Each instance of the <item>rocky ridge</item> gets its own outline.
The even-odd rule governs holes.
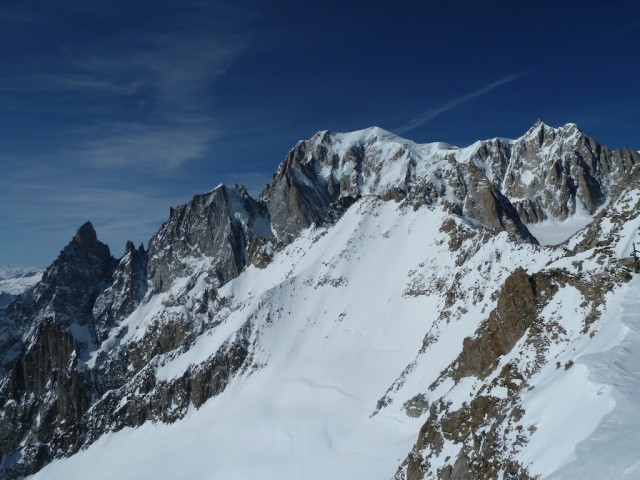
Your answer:
[[[4,373],[0,389],[0,468],[7,479],[34,472],[56,457],[72,454],[108,432],[154,420],[173,422],[224,390],[234,377],[261,370],[260,339],[276,315],[271,311],[263,324],[268,297],[237,297],[219,290],[252,265],[268,270],[275,258],[296,257],[296,241],[315,224],[321,236],[356,206],[361,219],[373,216],[387,204],[409,216],[435,213],[441,229],[434,247],[451,256],[456,269],[434,273],[427,260],[409,272],[406,297],[438,299],[438,316],[424,338],[423,347],[378,403],[376,413],[399,404],[425,421],[413,450],[398,471],[397,478],[499,478],[529,478],[526,466],[517,460],[517,446],[525,446],[528,434],[522,434],[512,452],[503,449],[515,431],[523,430],[520,397],[528,382],[549,360],[548,347],[592,330],[600,317],[596,307],[630,275],[614,235],[636,219],[632,197],[639,154],[629,149],[609,151],[571,125],[555,129],[538,122],[520,140],[487,140],[462,149],[442,144],[418,145],[377,128],[346,134],[322,132],[294,146],[256,201],[241,187],[221,186],[173,210],[146,250],[128,244],[123,258],[115,261],[90,224],[85,224],[44,275],[40,283],[0,311]],[[463,322],[473,314],[485,319],[460,339],[460,353],[432,379],[430,389],[408,396],[404,385],[437,346],[438,333],[450,322]],[[525,224],[550,218],[565,219],[581,209],[592,214],[608,201],[617,201],[599,213],[594,223],[568,244],[551,250],[538,247]],[[583,295],[583,326],[579,332],[570,332],[544,312],[556,294],[570,285]],[[193,346],[237,317],[242,319],[208,355],[172,376],[160,373],[189,353]],[[468,378],[478,378],[471,402],[455,406],[446,397]],[[340,288],[350,281],[329,271],[309,286]],[[509,267],[486,271],[486,256],[514,256]],[[523,247],[536,260],[517,271]],[[522,343],[531,356],[508,357]],[[506,388],[505,396],[491,396],[492,388]],[[487,284],[466,284],[465,275]]]
[[[520,224],[534,223],[551,218],[562,220],[582,209],[592,215],[608,198],[615,195],[640,159],[640,153],[629,148],[621,148],[611,151],[583,133],[574,123],[555,129],[538,121],[523,136],[515,140],[497,138],[478,142],[466,148],[459,148],[440,143],[416,144],[376,127],[346,134],[320,132],[307,141],[301,141],[291,150],[260,197],[268,206],[285,204],[289,207],[272,209],[274,231],[285,241],[294,237],[302,229],[323,221],[330,206],[339,199],[373,195],[383,198],[407,198],[415,205],[445,203],[456,213],[466,215],[490,227],[505,228],[526,239],[528,233]]]

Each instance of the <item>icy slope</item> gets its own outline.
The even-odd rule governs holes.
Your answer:
[[[141,478],[256,478],[347,478],[356,474],[368,478],[389,478],[414,438],[419,421],[397,412],[371,417],[379,398],[421,346],[423,333],[437,307],[436,299],[405,297],[407,271],[416,266],[415,251],[426,250],[425,258],[436,262],[436,250],[424,245],[424,239],[442,240],[444,235],[436,230],[443,213],[417,214],[410,209],[398,210],[396,204],[371,200],[349,211],[336,228],[309,231],[277,256],[267,270],[251,268],[220,290],[220,295],[233,299],[233,312],[223,323],[200,337],[192,348],[157,369],[159,378],[179,377],[190,363],[201,363],[227,339],[216,331],[232,332],[250,320],[253,349],[251,366],[244,375],[234,378],[224,392],[197,411],[191,411],[185,419],[170,426],[146,425],[136,430],[128,429],[108,436],[73,458],[53,463],[34,478],[81,478],[81,473],[88,466],[102,478],[126,477]],[[130,445],[137,445],[139,453],[115,464],[111,461]],[[404,255],[391,254],[397,242],[402,242]],[[373,207],[372,216],[361,213]],[[196,289],[189,295],[198,296],[201,292]]]

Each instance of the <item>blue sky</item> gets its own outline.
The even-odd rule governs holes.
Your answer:
[[[325,0],[321,2],[268,1],[142,0],[26,0],[0,3],[0,265],[49,265],[83,222],[90,219],[116,258],[122,255],[126,239],[145,244],[167,217],[169,208],[221,183],[244,183],[254,194],[260,191],[294,142],[324,129],[347,131],[377,125],[419,142],[441,141],[464,146],[484,137],[518,137],[539,118],[554,126],[572,121],[605,145],[640,147],[640,8],[635,0],[536,1],[415,1],[393,2]]]

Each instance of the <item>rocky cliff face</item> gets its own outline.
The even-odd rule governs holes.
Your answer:
[[[514,269],[494,294],[493,308],[474,332],[462,340],[460,353],[437,377],[425,392],[404,404],[407,413],[420,399],[420,411],[425,419],[412,449],[395,475],[396,480],[501,478],[528,479],[540,476],[522,464],[529,443],[550,430],[548,424],[545,432],[538,432],[537,420],[527,413],[529,406],[527,399],[536,394],[538,388],[551,388],[540,381],[560,384],[581,354],[580,350],[606,328],[607,298],[632,278],[632,272],[638,268],[628,257],[628,241],[639,236],[638,191],[635,187],[626,191],[600,213],[588,227],[576,235],[569,244],[570,251],[551,253],[547,265],[528,274],[523,268]],[[554,417],[559,421],[566,415],[574,415],[576,422],[585,420],[571,411],[576,406],[571,405]],[[424,362],[434,339],[425,337]],[[607,321],[616,321],[620,313],[614,311]],[[552,408],[554,394],[552,389],[547,408]],[[464,298],[464,292],[457,292],[455,297]],[[580,401],[591,401],[586,394]],[[621,232],[627,228],[628,238]],[[636,167],[630,174],[639,174]]]
[[[0,474],[9,479],[34,472],[55,458],[70,455],[109,432],[154,421],[175,422],[214,396],[223,396],[228,385],[257,377],[282,352],[293,352],[296,360],[308,351],[290,343],[291,334],[325,325],[305,342],[326,341],[360,330],[384,331],[397,313],[384,310],[391,304],[401,310],[416,303],[425,316],[404,339],[425,337],[421,347],[396,349],[415,356],[394,360],[399,370],[387,379],[371,418],[393,411],[404,418],[419,418],[415,444],[398,469],[396,478],[530,478],[526,463],[518,457],[533,433],[524,420],[523,396],[553,355],[596,327],[606,296],[630,278],[627,255],[630,225],[635,221],[638,153],[629,149],[609,151],[571,125],[555,129],[538,122],[518,140],[491,139],[463,149],[439,143],[419,145],[377,128],[346,134],[321,132],[293,147],[257,200],[242,187],[220,186],[170,211],[169,219],[150,240],[148,250],[128,243],[123,258],[115,260],[89,223],[84,224],[37,284],[0,311]],[[581,210],[592,213],[607,203],[590,228],[562,248],[539,247],[525,225],[549,218],[563,220]],[[555,299],[568,290],[576,293],[580,328],[570,328],[551,312]],[[341,292],[349,292],[340,310],[332,311]],[[364,345],[385,344],[393,331]],[[369,297],[372,281],[385,287]],[[376,271],[377,263],[398,257]],[[362,323],[355,308],[368,313]],[[375,258],[364,254],[375,244]]]
[[[376,195],[384,199],[408,198],[414,204],[448,204],[458,213],[466,215],[491,228],[505,229],[520,239],[532,241],[524,224],[540,222],[549,218],[563,220],[581,210],[591,214],[609,198],[615,195],[640,159],[639,153],[627,147],[611,151],[584,134],[573,124],[553,129],[539,121],[518,140],[495,139],[477,142],[469,147],[459,148],[439,143],[419,145],[377,128],[373,128],[346,134],[320,132],[307,141],[299,142],[289,153],[260,197],[268,205],[274,230],[282,241],[289,242],[305,227],[325,222],[332,205],[344,198],[356,199],[368,195]]]
[[[147,279],[147,253],[141,244],[137,250],[130,240],[126,246],[124,255],[120,260],[112,275],[110,286],[103,291],[96,299],[93,306],[92,313],[95,320],[95,330],[98,342],[102,342],[107,338],[108,334],[118,323],[131,314],[140,303],[146,294],[148,286]]]
[[[94,321],[92,310],[97,297],[109,285],[115,264],[107,246],[97,240],[96,233],[91,223],[86,223],[78,231],[72,240],[61,252],[59,256],[50,267],[45,270],[40,283],[17,298],[4,309],[0,311],[0,327],[2,331],[0,338],[0,358],[2,358],[2,368],[6,368],[12,364],[22,348],[44,319],[50,319],[68,329],[74,328],[79,341],[86,345],[94,342],[96,338]]]
[[[241,272],[246,263],[245,252],[248,246],[255,237],[267,238],[272,236],[267,208],[261,203],[251,198],[243,186],[229,187],[222,185],[207,194],[195,196],[191,202],[171,210],[169,219],[152,238],[149,243],[148,279],[156,291],[167,291],[174,279],[193,275],[204,268],[208,269],[213,281],[220,286],[235,277]]]
[[[628,148],[621,148],[611,151],[583,133],[575,124],[568,124],[560,128],[552,128],[539,121],[515,142],[497,139],[470,147],[470,160],[488,165],[494,185],[513,202],[522,220],[526,223],[535,223],[550,218],[563,220],[581,210],[591,214],[608,199],[620,192],[620,186],[630,175],[633,167],[640,159],[638,152]]]
[[[463,213],[489,227],[508,231],[525,242],[533,240],[508,200],[488,179],[484,170],[473,164],[459,161],[456,157],[458,149],[444,144],[417,145],[378,128],[372,128],[350,134],[318,133],[308,141],[300,142],[291,150],[260,197],[269,208],[274,230],[282,241],[289,242],[303,229],[313,224],[321,224],[332,218],[330,213],[346,201],[350,203],[361,197],[374,195],[386,200],[409,198],[414,205],[446,203],[457,213]]]
[[[17,298],[0,313],[3,332],[1,351],[7,371],[0,385],[0,403],[3,407],[0,422],[0,450],[3,464],[7,462],[6,455],[22,446],[22,456],[29,459],[29,470],[36,468],[48,458],[44,444],[51,440],[57,425],[69,425],[75,433],[75,423],[90,405],[93,394],[89,375],[81,368],[80,354],[94,347],[97,341],[96,320],[92,311],[97,299],[110,283],[116,264],[107,246],[98,241],[94,227],[88,222],[83,225],[49,268],[45,270],[40,283]]]

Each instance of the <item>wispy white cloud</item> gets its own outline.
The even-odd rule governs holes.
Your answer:
[[[69,3],[64,6],[80,15],[126,15],[130,21],[121,25],[129,25],[112,32],[89,36],[86,43],[75,41],[60,46],[56,54],[38,59],[26,59],[20,64],[9,65],[0,75],[0,86],[2,109],[16,114],[45,115],[51,120],[46,129],[60,133],[48,153],[84,165],[118,169],[124,166],[155,167],[165,170],[178,168],[191,159],[205,155],[219,131],[222,120],[216,117],[215,108],[218,81],[250,43],[251,33],[246,24],[246,15],[214,1],[202,4],[194,1],[179,9],[161,2],[157,8],[175,9],[172,21],[151,23],[139,28],[133,16],[119,8],[87,8]]]
[[[173,29],[169,31],[141,34],[134,32],[121,33],[92,49],[66,49],[65,60],[69,70],[66,77],[57,76],[58,86],[93,88],[97,93],[103,90],[134,94],[144,87],[152,91],[161,100],[168,103],[186,102],[190,104],[198,101],[192,95],[203,94],[202,89],[212,87],[212,83],[226,73],[227,69],[249,44],[250,33],[218,33],[214,31],[186,32],[182,29]]]
[[[70,160],[76,163],[106,169],[117,169],[130,166],[146,168],[150,167],[160,171],[166,171],[176,169],[188,160],[199,158],[206,154],[216,135],[216,128],[210,119],[203,119],[200,123],[173,119],[169,122],[158,125],[139,124],[135,123],[102,126],[98,128],[103,130],[103,134],[87,133],[98,129],[94,128],[87,129],[79,141],[69,146],[63,154]]]
[[[43,177],[49,173],[44,169],[34,176],[20,175],[6,182],[0,182],[0,199],[2,222],[0,233],[28,229],[38,238],[33,240],[60,249],[68,242],[76,229],[87,220],[91,220],[98,232],[99,238],[110,246],[115,257],[121,255],[125,240],[129,239],[146,244],[151,236],[168,216],[168,206],[187,200],[168,192],[163,192],[148,186],[127,188],[112,181],[103,185],[86,184],[86,179],[78,178],[70,171],[66,176],[58,174],[50,183]],[[42,260],[37,252],[33,252],[33,256],[41,264],[49,262],[54,258]]]
[[[511,82],[529,73],[531,71],[526,71],[516,74],[507,76],[470,93],[453,99],[446,102],[441,105],[426,111],[402,125],[392,130],[400,134],[410,131],[433,119],[441,114],[451,110],[469,101],[487,94],[492,91],[501,86]]]
[[[260,123],[229,111],[223,116],[221,80],[247,50],[260,30],[252,5],[213,0],[186,0],[179,4],[171,1],[85,2],[62,0],[54,4],[27,0],[12,7],[0,6],[0,31],[18,33],[9,37],[35,44],[0,58],[0,109],[6,117],[0,136],[3,169],[0,178],[0,264],[48,263],[85,220],[93,221],[100,239],[108,243],[115,255],[120,254],[126,239],[145,243],[168,216],[169,206],[187,202],[194,193],[206,190],[220,181],[249,183],[250,190],[258,192],[269,178],[251,174],[246,177],[225,172],[253,171],[253,165],[227,164],[220,153],[229,148],[229,130],[248,131],[253,124],[272,125],[276,122],[268,114]],[[232,140],[237,144],[246,144],[245,138]],[[43,37],[54,39],[50,42],[40,42]]]

